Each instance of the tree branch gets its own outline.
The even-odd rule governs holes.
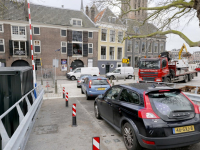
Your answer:
[[[189,39],[186,35],[179,31],[173,30],[169,30],[167,31],[163,31],[165,32],[159,31],[155,32],[148,35],[141,35],[137,36],[125,37],[124,36],[123,41],[127,39],[136,38],[142,38],[151,37],[156,35],[160,35],[173,34],[179,35],[179,37],[183,39],[190,47],[200,47],[200,41],[194,42]]]

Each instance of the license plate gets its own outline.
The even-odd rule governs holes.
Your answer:
[[[105,90],[105,88],[98,88],[98,90]]]
[[[173,128],[173,134],[177,134],[182,133],[195,131],[194,125],[190,125],[192,126],[185,126],[181,127]]]

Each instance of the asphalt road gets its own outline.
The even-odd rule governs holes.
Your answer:
[[[109,150],[126,150],[123,140],[122,135],[121,135],[111,126],[106,122],[103,120],[97,120],[94,115],[94,99],[86,100],[85,95],[83,94],[81,94],[81,89],[76,87],[76,79],[75,81],[65,80],[58,80],[58,85],[60,88],[61,96],[62,94],[62,87],[65,87],[66,91],[69,92],[69,102],[71,97],[71,101],[76,101],[85,112],[88,112],[85,114],[89,115],[92,120],[90,121],[97,123],[100,128],[99,129],[103,135],[103,137],[101,141],[105,146]],[[172,149],[167,149],[170,150],[200,150],[200,143],[197,144],[185,147]],[[186,84],[189,85],[195,85],[193,86],[199,85],[200,87],[200,77],[195,77],[193,80],[187,83]],[[115,79],[114,82],[115,86],[117,84],[131,83],[135,82],[131,79],[125,81],[123,80],[119,80],[117,83]],[[186,83],[178,83],[177,82],[178,86],[182,86]],[[148,149],[143,149],[146,150]]]

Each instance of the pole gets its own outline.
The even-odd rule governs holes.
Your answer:
[[[32,61],[33,73],[33,83],[34,85],[32,86],[36,87],[37,85],[36,81],[35,66],[33,54],[33,48],[32,33],[31,21],[30,6],[30,0],[26,1],[28,2],[28,6],[29,20],[30,34],[31,48]],[[36,91],[34,91],[34,94],[37,99]]]
[[[55,59],[55,73],[54,82],[55,84],[56,76],[56,65],[57,61],[56,60],[56,56]]]

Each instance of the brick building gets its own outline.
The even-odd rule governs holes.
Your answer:
[[[70,71],[70,67],[74,68],[78,67],[97,66],[98,44],[98,29],[89,17],[82,11],[72,10],[61,8],[56,8],[43,6],[39,5],[31,4],[31,9],[33,40],[34,57],[36,64],[40,65],[40,57],[42,60],[42,68],[53,68],[53,60],[54,58],[58,59],[59,63],[59,67],[57,69],[57,75],[65,75],[66,71]],[[10,67],[11,66],[31,66],[31,59],[29,27],[28,19],[27,4],[20,3],[20,5],[9,1],[5,1],[5,5],[8,9],[5,9],[0,21],[0,61],[2,66]]]
[[[169,51],[170,57],[172,59],[179,59],[179,53],[180,49],[171,49],[173,50]],[[190,54],[192,55],[186,58],[187,59],[188,59],[188,62],[192,63],[194,59],[194,54]],[[184,50],[181,55],[181,58],[185,58],[184,56],[186,53]]]

